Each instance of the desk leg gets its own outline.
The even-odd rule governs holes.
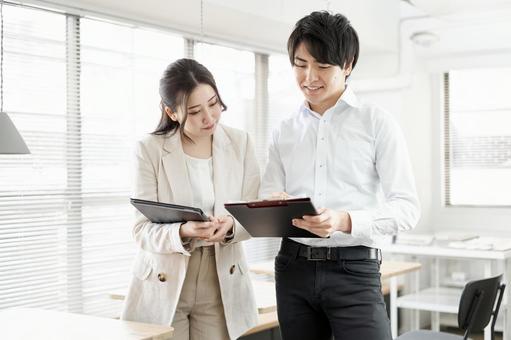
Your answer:
[[[397,278],[394,276],[390,278],[390,301],[391,323],[391,329],[393,339],[397,338],[398,334],[398,322],[397,315],[398,317],[397,308]]]
[[[510,328],[511,326],[511,312],[509,309],[509,305],[511,302],[511,297],[510,290],[508,289],[510,281],[511,265],[511,261],[508,260],[510,259],[506,259],[501,262],[503,268],[499,268],[499,272],[503,273],[503,283],[507,284],[505,291],[499,314],[502,313],[503,317],[502,316],[503,322],[503,339],[509,339],[511,332]]]
[[[420,277],[418,269],[413,275],[414,279],[414,294],[418,294],[420,290]],[[414,324],[412,330],[418,330],[420,327],[420,310],[415,308],[414,313]]]
[[[440,262],[439,258],[434,258],[431,270],[432,274],[433,286],[437,288],[439,287],[439,279],[440,281],[439,268]],[[431,326],[433,331],[437,331],[437,333],[440,329],[440,316],[439,312],[431,312]]]
[[[492,276],[492,261],[488,260],[484,262],[484,277],[487,278],[488,278]],[[491,340],[491,328],[492,327],[488,326],[484,329],[484,340]]]

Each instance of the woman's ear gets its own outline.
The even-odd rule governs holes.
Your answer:
[[[176,113],[172,111],[169,107],[165,106],[165,112],[169,117],[172,121],[178,122],[178,117]]]

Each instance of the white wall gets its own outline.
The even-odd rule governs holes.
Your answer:
[[[432,184],[431,157],[432,150],[431,141],[431,133],[433,121],[431,113],[431,92],[429,75],[423,69],[419,63],[414,71],[409,86],[399,89],[381,90],[368,92],[358,88],[357,94],[364,101],[378,105],[394,115],[400,124],[406,139],[414,172],[417,188],[422,210],[422,217],[414,232],[426,233],[431,227],[431,209],[432,195],[431,188]],[[393,79],[389,79],[390,84]]]
[[[511,237],[511,208],[443,208],[442,145],[442,126],[443,122],[442,103],[442,72],[457,68],[511,66],[511,23],[506,21],[510,14],[510,10],[502,9],[498,11],[476,14],[435,18],[427,17],[408,21],[401,30],[402,36],[401,70],[392,77],[387,78],[365,79],[360,84],[358,92],[362,98],[384,107],[397,117],[407,139],[422,207],[422,218],[415,232],[432,232],[450,229],[476,232],[482,235],[498,235]],[[439,43],[428,48],[413,46],[408,38],[413,32],[422,30],[432,31],[439,36]],[[373,59],[364,62],[373,65],[385,65],[389,61]]]

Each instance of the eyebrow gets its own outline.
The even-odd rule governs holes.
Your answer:
[[[299,57],[295,56],[295,61],[298,60],[296,61],[307,62],[307,60],[305,60]]]
[[[200,104],[199,104],[192,106],[188,107],[189,110],[200,106]],[[216,93],[215,95],[213,95],[209,100],[208,98],[208,102],[215,98],[217,95]]]

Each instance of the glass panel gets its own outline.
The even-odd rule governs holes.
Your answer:
[[[450,166],[450,189],[451,205],[458,205],[511,206],[511,99],[506,89],[508,80],[511,76],[511,68],[479,69],[450,71],[449,75],[450,121],[449,120],[451,153]]]

